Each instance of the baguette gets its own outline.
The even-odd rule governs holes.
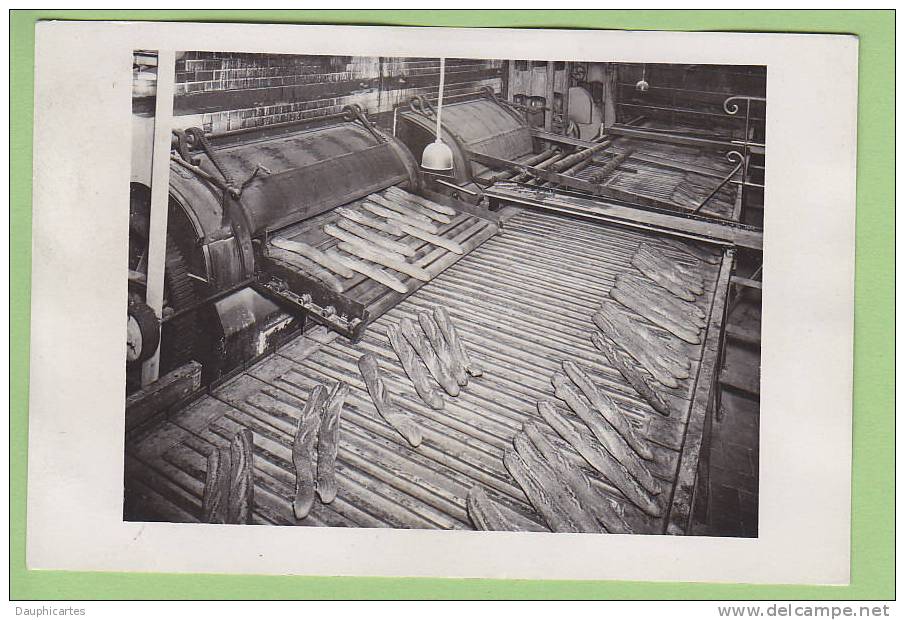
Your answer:
[[[342,410],[349,388],[346,383],[339,381],[332,388],[324,406],[317,438],[317,469],[316,492],[324,504],[329,504],[335,499],[337,492],[337,485],[335,475],[335,463],[338,450],[340,421]]]
[[[345,218],[339,218],[335,221],[337,226],[358,237],[369,241],[389,251],[403,256],[410,257],[416,255],[416,250],[410,245],[393,240]]]
[[[441,306],[435,306],[433,310],[433,316],[443,336],[450,345],[451,349],[456,355],[460,364],[464,367],[467,373],[475,377],[479,377],[483,375],[483,370],[479,363],[472,358],[466,348],[465,343],[460,337],[446,309]]]
[[[646,243],[639,244],[638,252],[646,256],[657,263],[667,268],[671,268],[684,278],[691,282],[703,285],[704,279],[701,273],[701,261],[694,259],[696,264],[681,260],[667,260],[666,255],[659,248],[655,248]]]
[[[641,457],[647,460],[651,460],[655,457],[647,443],[642,439],[632,426],[620,407],[604,393],[600,391],[587,374],[575,363],[565,360],[562,365],[564,370],[569,378],[584,395],[590,403],[622,437],[631,448]]]
[[[451,217],[455,216],[459,213],[455,209],[439,203],[430,200],[418,195],[406,191],[396,186],[391,186],[384,191],[384,195],[397,197],[420,204],[426,208]]]
[[[464,255],[465,251],[461,244],[455,241],[437,235],[418,227],[412,226],[403,222],[400,227],[403,232],[419,239],[447,250],[458,255]]]
[[[432,220],[444,224],[449,224],[451,221],[449,217],[435,212],[431,210],[427,210],[420,206],[413,206],[406,201],[402,201],[389,199],[379,194],[370,194],[367,199],[381,206],[395,211],[413,220],[419,221],[430,224]]]
[[[367,389],[380,416],[413,447],[417,447],[422,443],[423,435],[419,426],[412,420],[410,416],[403,413],[397,408],[379,373],[379,367],[377,359],[373,354],[369,353],[359,358],[358,365]]]
[[[406,262],[403,256],[397,255],[391,255],[387,253],[376,251],[374,246],[369,247],[353,243],[349,243],[344,241],[338,245],[339,249],[343,251],[363,259],[389,268],[406,275],[425,282],[431,279],[430,273],[423,269],[417,266]]]
[[[645,488],[652,496],[661,493],[661,486],[654,478],[642,460],[626,441],[609,423],[606,419],[592,411],[576,392],[564,374],[557,372],[552,379],[555,396],[566,403],[569,407],[585,424],[600,444],[605,448],[607,452],[620,462],[627,472]]]
[[[589,465],[600,473],[630,501],[646,513],[655,517],[661,516],[662,511],[657,503],[623,465],[601,446],[586,428],[582,430],[577,429],[565,418],[556,409],[550,401],[539,401],[537,405],[539,413],[548,424],[587,461]]]
[[[679,384],[676,378],[672,373],[672,368],[668,361],[663,360],[657,353],[651,351],[644,341],[618,328],[602,313],[598,312],[593,315],[593,321],[600,331],[623,348],[661,384],[670,388],[677,388]]]
[[[581,505],[587,509],[609,533],[633,533],[631,526],[626,522],[620,506],[594,489],[589,478],[581,468],[565,458],[560,450],[556,449],[549,440],[540,431],[534,423],[528,423],[523,426],[523,432],[555,470],[559,472],[569,487],[576,495]]]
[[[710,264],[718,264],[721,260],[721,256],[706,250],[692,243],[689,243],[670,238],[663,238],[659,240],[664,244],[674,249],[682,254],[696,258]]]
[[[686,301],[692,302],[696,299],[695,295],[692,291],[676,281],[663,271],[654,267],[636,255],[631,259],[631,264],[636,267],[639,271],[664,288],[677,297]]]
[[[653,255],[640,245],[633,258],[649,266],[652,270],[656,270],[675,285],[683,288],[689,291],[695,296],[704,294],[703,279],[699,274],[688,274],[681,271],[675,264],[664,260],[662,257]]]
[[[414,350],[400,332],[396,325],[387,325],[387,332],[388,339],[407,375],[411,380],[416,391],[423,401],[433,409],[440,410],[445,407],[445,402],[441,392],[432,387],[426,369],[423,364],[419,363]]]
[[[353,258],[340,255],[332,249],[327,253],[330,257],[346,266],[350,269],[362,274],[371,279],[400,293],[405,294],[409,292],[407,286],[395,277],[374,266],[359,260]]]
[[[426,312],[418,312],[418,320],[425,335],[442,363],[445,364],[455,379],[458,385],[463,387],[467,385],[468,380],[466,371],[464,366],[457,355],[455,355],[449,342],[443,337],[437,324],[431,315]]]
[[[402,232],[397,223],[383,220],[347,207],[338,207],[334,210],[345,219],[397,237],[402,236]]]
[[[602,352],[609,362],[626,380],[651,406],[655,411],[668,418],[671,414],[671,406],[657,391],[647,378],[633,366],[629,356],[614,343],[601,334],[595,332],[591,334],[592,343]]]
[[[230,474],[229,501],[227,507],[227,522],[233,524],[250,524],[254,505],[254,474],[253,451],[253,435],[249,429],[244,428],[235,435],[230,446]]]
[[[202,522],[207,523],[223,524],[227,523],[227,507],[229,494],[230,453],[228,448],[215,447],[208,453],[206,476],[203,492],[202,507]]]
[[[323,227],[323,231],[330,236],[335,238],[341,243],[358,246],[365,249],[372,254],[378,254],[386,257],[390,259],[405,260],[403,255],[392,250],[390,250],[349,232],[341,227],[332,224],[328,224]]]
[[[403,214],[396,210],[385,207],[368,199],[361,202],[364,208],[375,215],[394,221],[400,225],[401,228],[403,224],[434,234],[438,233],[439,229],[432,221],[425,217],[414,218]]]
[[[686,342],[693,344],[701,344],[699,330],[682,325],[648,302],[642,301],[634,292],[628,293],[618,285],[610,289],[609,294],[613,299],[655,324],[663,328]]]
[[[497,506],[487,495],[483,488],[476,483],[468,492],[466,499],[466,506],[469,517],[477,530],[488,531],[519,531],[516,527],[506,520]]]
[[[441,387],[451,396],[459,396],[460,387],[449,368],[439,357],[423,334],[407,316],[400,321],[399,328],[400,332],[419,355],[430,373]]]
[[[667,317],[681,324],[702,329],[706,324],[706,315],[697,305],[677,298],[651,280],[631,273],[623,273],[616,277],[616,286],[621,288],[625,291],[634,293],[638,297],[647,301]]]
[[[327,254],[307,244],[290,240],[277,238],[270,240],[269,244],[273,246],[299,255],[344,278],[350,278],[354,275],[351,269],[342,263],[332,258]]]
[[[615,329],[624,334],[630,334],[651,349],[651,354],[657,356],[675,378],[680,379],[688,378],[691,364],[688,355],[684,350],[680,340],[671,334],[661,334],[653,331],[652,326],[630,316],[621,309],[621,305],[612,300],[604,300],[599,309],[593,316],[593,321],[599,326],[600,320],[605,320]]]
[[[529,439],[525,433],[517,433],[513,440],[513,444],[517,452],[528,466],[535,477],[547,491],[556,511],[571,522],[576,530],[582,532],[594,533],[602,531],[600,524],[592,512],[580,504],[577,492],[567,482],[563,474],[552,467]]]
[[[318,383],[312,390],[299,417],[297,428],[292,447],[292,459],[296,475],[295,493],[292,505],[296,519],[301,520],[306,518],[314,504],[316,490],[315,483],[315,446],[320,420],[327,397],[326,388]]]
[[[542,484],[525,461],[513,448],[505,452],[503,460],[504,465],[516,482],[522,489],[531,504],[553,532],[581,533],[581,528],[560,511],[559,507],[554,504],[549,489]]]

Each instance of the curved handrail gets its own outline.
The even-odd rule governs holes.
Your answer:
[[[723,103],[723,108],[726,113],[733,116],[739,112],[739,105],[735,103],[729,103],[736,100],[741,101],[746,101],[750,104],[751,101],[767,102],[765,97],[761,97],[742,95],[728,97]]]

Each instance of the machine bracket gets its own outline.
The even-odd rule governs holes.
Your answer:
[[[259,281],[252,286],[263,295],[281,303],[319,323],[323,324],[354,341],[359,339],[366,325],[366,320],[362,317],[351,317],[332,305],[321,305],[315,302],[310,293],[297,293],[292,291],[288,283],[280,278],[272,277],[266,280]]]

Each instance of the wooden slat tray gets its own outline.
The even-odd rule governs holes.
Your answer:
[[[290,227],[268,238],[261,260],[265,272],[286,281],[292,293],[299,296],[307,294],[312,296],[314,302],[322,307],[330,305],[351,318],[360,319],[359,328],[352,333],[354,338],[361,334],[361,326],[375,319],[423,285],[424,281],[353,255],[348,254],[339,249],[340,240],[326,233],[324,227],[335,224],[344,217],[335,209]],[[498,225],[493,221],[463,210],[457,210],[448,224],[437,223],[437,236],[460,245],[464,253],[460,254],[407,233],[395,235],[379,232],[386,238],[409,247],[415,253],[405,259],[407,263],[425,270],[432,279],[499,231]],[[328,271],[296,253],[275,246],[281,241],[299,242],[325,253],[333,251],[342,256],[360,262],[394,277],[404,285],[407,291],[403,293],[357,272],[348,278]],[[389,221],[366,210],[362,205],[367,198],[344,205],[349,209],[373,219]],[[398,197],[386,189],[376,195],[382,199],[398,203]],[[325,318],[314,315],[316,320]],[[349,332],[339,329],[349,336]]]

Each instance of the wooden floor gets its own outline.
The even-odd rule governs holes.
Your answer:
[[[504,466],[501,457],[524,422],[537,422],[568,458],[579,464],[582,459],[547,427],[536,411],[537,399],[554,399],[551,377],[567,359],[588,369],[598,386],[623,407],[633,424],[656,450],[652,472],[671,489],[677,479],[703,345],[689,346],[693,376],[668,396],[679,413],[668,419],[655,413],[593,347],[587,335],[593,328],[591,316],[620,272],[634,269],[629,263],[639,241],[658,245],[656,236],[526,210],[507,222],[500,234],[488,240],[374,322],[358,344],[323,328],[315,329],[126,445],[126,519],[196,522],[200,517],[207,453],[216,446],[225,445],[242,427],[253,430],[255,447],[255,524],[463,529],[472,527],[465,508],[465,496],[473,484],[481,484],[523,530],[542,530],[546,528]],[[431,410],[419,400],[387,341],[386,326],[438,305],[446,307],[475,357],[485,366],[484,377],[471,379],[458,398],[447,397],[444,411]],[[295,483],[290,448],[299,412],[315,382],[330,384],[341,379],[352,386],[343,413],[337,471],[340,492],[332,505],[317,504],[305,520],[297,524],[289,507]],[[380,418],[365,390],[355,362],[365,351],[376,354],[389,388],[424,429],[425,441],[415,450]],[[628,521],[637,533],[661,533],[667,530],[672,492],[664,492],[659,499],[667,515],[652,519],[623,499],[600,475],[588,471],[597,490],[623,503]],[[707,265],[701,307],[709,312],[715,297],[718,266]],[[561,411],[578,423],[561,402]]]

